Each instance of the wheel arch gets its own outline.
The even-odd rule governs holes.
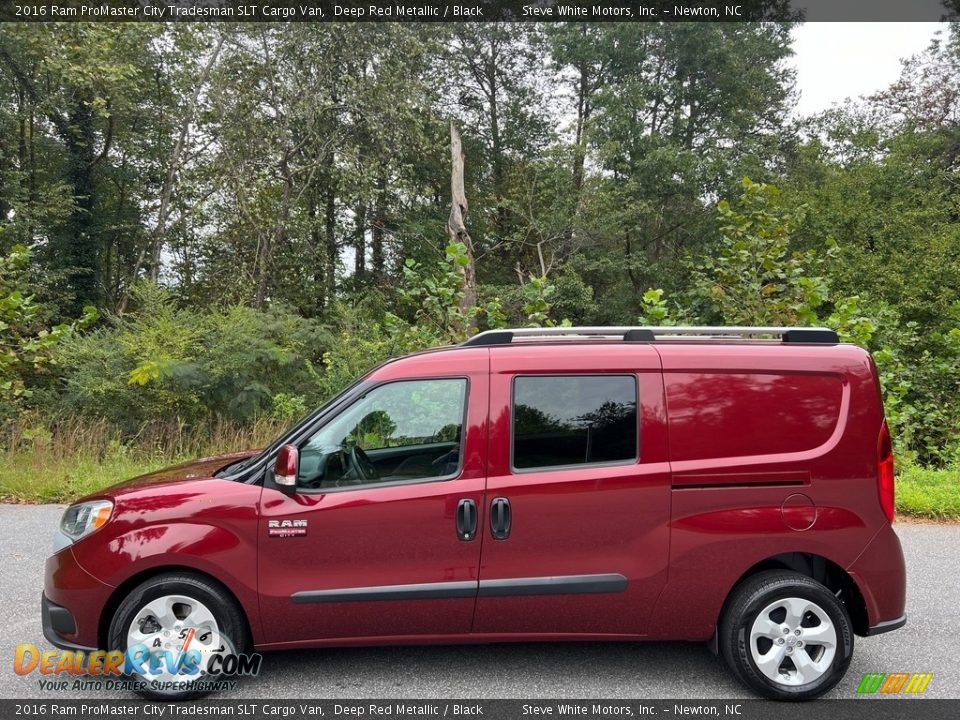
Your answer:
[[[847,611],[855,634],[859,636],[866,636],[869,632],[869,619],[865,600],[856,582],[844,568],[824,556],[806,552],[791,552],[771,556],[756,563],[741,574],[730,588],[717,617],[718,626],[736,589],[745,581],[758,573],[771,570],[788,570],[804,575],[821,583],[832,591]],[[717,634],[715,632],[710,644],[715,651],[717,640]]]
[[[253,647],[253,631],[251,620],[243,604],[229,587],[212,575],[196,568],[182,565],[162,565],[143,570],[131,576],[115,587],[104,605],[99,618],[97,634],[98,647],[107,648],[110,623],[121,602],[135,587],[157,576],[168,574],[191,575],[196,576],[214,585],[233,601],[244,621],[246,636],[243,640],[246,647]]]

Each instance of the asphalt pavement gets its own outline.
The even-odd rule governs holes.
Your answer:
[[[729,676],[721,661],[703,645],[686,643],[527,643],[498,645],[331,649],[266,653],[260,676],[242,681],[235,690],[218,696],[256,699],[306,698],[611,698],[702,698],[725,699],[754,697]],[[828,697],[851,698],[860,679],[867,672],[933,672],[926,697],[960,698],[960,667],[956,652],[960,629],[960,525],[899,523],[896,528],[903,544],[908,566],[908,624],[901,630],[872,638],[857,638],[854,658],[846,678]],[[53,532],[63,506],[0,505],[0,524],[3,541],[0,550],[0,699],[130,698],[130,693],[58,692],[40,689],[37,672],[20,677],[13,672],[14,647],[21,643],[35,643],[42,649],[51,648],[42,637],[39,609],[44,559],[51,552]]]

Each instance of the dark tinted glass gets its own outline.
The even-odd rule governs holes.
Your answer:
[[[514,384],[513,430],[513,466],[521,469],[629,460],[637,457],[637,398],[636,379],[632,376],[546,376],[542,377],[516,377]]]

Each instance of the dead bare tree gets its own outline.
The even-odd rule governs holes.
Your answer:
[[[464,281],[464,291],[459,305],[464,311],[476,305],[477,299],[475,258],[472,240],[465,225],[468,208],[464,187],[464,157],[462,149],[460,134],[452,119],[450,123],[451,151],[451,209],[447,225],[447,233],[451,243],[461,243],[465,246],[468,261],[466,265],[460,268]]]

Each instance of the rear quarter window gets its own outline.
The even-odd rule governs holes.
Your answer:
[[[822,374],[786,373],[711,373],[664,373],[670,424],[671,458],[676,461],[800,452],[817,448],[830,438],[840,418],[843,387],[839,376]]]

